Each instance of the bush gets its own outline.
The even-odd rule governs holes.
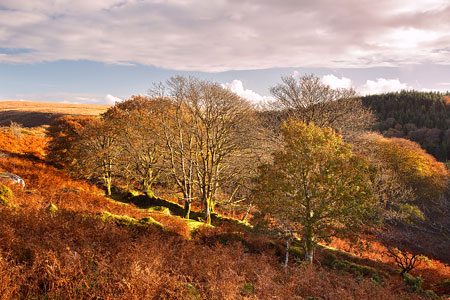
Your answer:
[[[242,286],[242,293],[245,295],[250,295],[255,293],[255,289],[253,284],[249,283],[244,283]]]
[[[438,299],[436,300],[442,299],[432,290],[425,290],[423,294],[427,297],[433,299]]]
[[[58,211],[58,207],[56,205],[52,204],[51,204],[46,207],[46,209],[47,213],[51,215],[52,216],[56,215],[56,214]]]
[[[305,254],[303,249],[301,247],[291,246],[289,249],[289,253],[295,258],[302,259],[300,258],[304,258]]]
[[[416,292],[428,298],[435,299],[442,299],[432,290],[423,290],[422,286],[423,282],[423,280],[420,276],[416,277],[413,276],[407,273],[405,273],[403,277],[404,277],[404,281],[405,283],[411,291]]]
[[[402,214],[405,218],[404,221],[408,224],[413,224],[417,222],[423,221],[426,219],[425,218],[421,210],[417,206],[409,204],[399,204],[398,203],[397,208]]]
[[[407,273],[405,273],[404,276],[404,281],[411,291],[418,292],[423,292],[422,285],[423,281],[421,277],[420,276],[416,277],[413,276]]]
[[[200,293],[199,292],[195,286],[189,283],[188,282],[185,286],[185,295],[184,295],[186,299],[200,299],[201,297]]]
[[[335,256],[333,253],[328,253],[324,258],[322,261],[322,264],[329,267],[333,267],[333,263],[337,260],[336,254]]]
[[[358,277],[359,276],[366,277],[370,278],[373,282],[377,284],[381,284],[384,282],[384,278],[389,277],[383,272],[381,272],[372,267],[367,266],[358,264],[344,260],[345,261],[338,260],[334,254],[330,254],[326,256],[323,262],[327,265],[339,270],[343,270],[348,272]]]
[[[442,283],[442,285],[446,288],[450,290],[450,279],[445,279]]]
[[[9,205],[9,201],[13,196],[13,194],[10,188],[4,185],[0,185],[0,204],[5,205],[5,206]]]

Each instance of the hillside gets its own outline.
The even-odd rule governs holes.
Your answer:
[[[176,215],[181,208],[177,203],[161,199],[152,200],[144,196],[116,195],[114,200],[105,196],[103,191],[81,180],[74,180],[61,171],[46,164],[42,159],[46,139],[25,135],[18,137],[2,131],[0,170],[17,174],[26,181],[26,190],[9,183],[13,195],[7,197],[2,194],[2,199],[7,199],[0,206],[0,299],[145,299],[274,299],[426,299],[423,295],[412,291],[399,277],[391,259],[384,254],[383,246],[373,240],[371,250],[359,250],[340,240],[334,240],[330,247],[321,247],[317,250],[316,261],[313,266],[303,265],[301,245],[295,242],[291,250],[291,258],[286,274],[282,267],[285,255],[283,242],[272,237],[257,234],[248,225],[215,214],[212,227],[193,220],[187,221]],[[432,289],[441,294],[449,292],[444,282],[450,276],[450,266],[434,260],[428,260],[411,273],[415,276],[422,276],[424,289]]]
[[[42,102],[19,101],[0,101],[0,126],[5,126],[9,125],[11,121],[21,124],[25,127],[33,127],[50,124],[54,119],[64,115],[84,115],[91,116],[98,115],[106,111],[109,106],[107,105],[83,104],[58,103]]]
[[[444,162],[450,159],[450,100],[449,95],[435,92],[401,91],[403,92],[389,93],[362,97],[363,104],[375,111],[378,122],[374,128],[388,137],[400,137],[409,139],[418,143],[428,152],[439,160]]]

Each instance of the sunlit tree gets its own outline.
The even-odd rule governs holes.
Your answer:
[[[353,154],[350,146],[343,141],[340,135],[336,133],[330,128],[320,128],[313,124],[307,125],[301,121],[291,121],[283,124],[281,131],[284,137],[284,149],[273,154],[273,163],[261,166],[259,176],[257,180],[258,186],[255,193],[255,200],[261,212],[267,216],[271,223],[289,233],[300,233],[304,245],[306,262],[312,263],[315,245],[321,240],[327,240],[333,236],[344,235],[349,232],[355,233],[362,228],[374,224],[377,220],[377,203],[373,196],[371,188],[371,174],[368,162],[359,156]]]
[[[195,78],[178,76],[172,78],[164,85],[160,85],[153,92],[154,96],[167,96],[172,102],[174,111],[163,124],[173,174],[180,187],[192,189],[194,185],[204,208],[206,221],[210,224],[211,212],[213,211],[217,193],[223,184],[236,184],[229,181],[232,177],[230,172],[239,162],[239,158],[245,154],[246,149],[251,148],[253,119],[251,106],[246,100],[216,83],[199,80]],[[187,195],[189,199],[193,195]]]

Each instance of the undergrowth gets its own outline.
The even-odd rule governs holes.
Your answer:
[[[197,212],[193,211],[193,220],[187,221],[178,215],[176,206],[167,210],[165,205],[143,202],[123,203],[106,198],[101,190],[80,180],[75,180],[40,160],[38,154],[24,155],[26,149],[12,149],[13,145],[0,141],[0,151],[16,154],[0,158],[0,170],[17,174],[26,181],[26,190],[17,185],[10,185],[16,210],[0,205],[0,300],[21,299],[271,299],[407,299],[424,299],[427,295],[406,289],[404,283],[388,280],[381,284],[373,281],[372,270],[358,265],[361,278],[350,272],[341,272],[318,265],[308,266],[301,262],[302,251],[299,245],[291,247],[291,254],[299,259],[292,259],[286,273],[282,267],[283,243],[253,234],[249,224],[215,214],[212,226],[205,226],[195,218]],[[348,270],[355,270],[354,262],[348,261]]]

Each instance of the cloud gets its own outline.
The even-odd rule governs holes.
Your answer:
[[[106,95],[104,101],[105,99],[106,104],[110,104],[113,105],[117,102],[119,102],[123,100],[110,94],[108,94]]]
[[[375,81],[371,80],[367,80],[365,84],[357,87],[356,89],[361,95],[378,94],[384,93],[412,89],[414,89],[405,83],[400,82],[398,79],[393,79],[377,78]]]
[[[352,88],[353,83],[351,79],[345,77],[339,78],[331,74],[327,74],[329,75],[324,75],[321,79],[322,83],[323,83],[329,86],[333,89],[338,89],[342,88],[344,89],[348,89]]]
[[[329,85],[332,89],[342,88],[346,89],[353,88],[360,94],[363,95],[378,94],[390,92],[394,92],[404,90],[411,90],[415,88],[407,84],[402,82],[398,79],[392,79],[378,78],[375,80],[367,80],[364,84],[354,87],[353,81],[351,79],[344,77],[339,78],[332,74],[327,74],[329,75],[324,75],[321,79],[322,83]],[[438,91],[435,89],[430,89],[422,88],[421,91]]]
[[[291,77],[296,78],[297,78],[301,75],[300,74],[298,71],[294,70],[295,71],[291,72]]]
[[[238,80],[234,80],[230,83],[228,83],[222,84],[222,87],[226,88],[245,99],[246,99],[253,103],[258,104],[264,103],[272,100],[272,97],[268,96],[262,96],[259,94],[249,89],[244,89],[242,81]]]
[[[115,97],[109,94],[107,95],[95,94],[73,93],[51,92],[46,93],[19,94],[12,95],[0,96],[0,101],[10,101],[14,100],[19,101],[29,101],[48,102],[61,103],[84,104],[106,104],[113,105],[117,101],[121,101],[121,98]]]
[[[450,6],[447,0],[380,0],[375,2],[367,0],[344,0],[337,5],[334,0],[305,1],[237,0],[210,1],[206,0],[150,1],[126,0],[57,0],[2,0],[0,7],[0,49],[30,49],[30,52],[0,54],[0,62],[19,63],[30,63],[61,60],[89,60],[112,64],[143,64],[167,69],[209,71],[214,72],[230,70],[260,69],[278,67],[359,67],[392,66],[423,63],[449,64],[448,50],[450,23]]]

